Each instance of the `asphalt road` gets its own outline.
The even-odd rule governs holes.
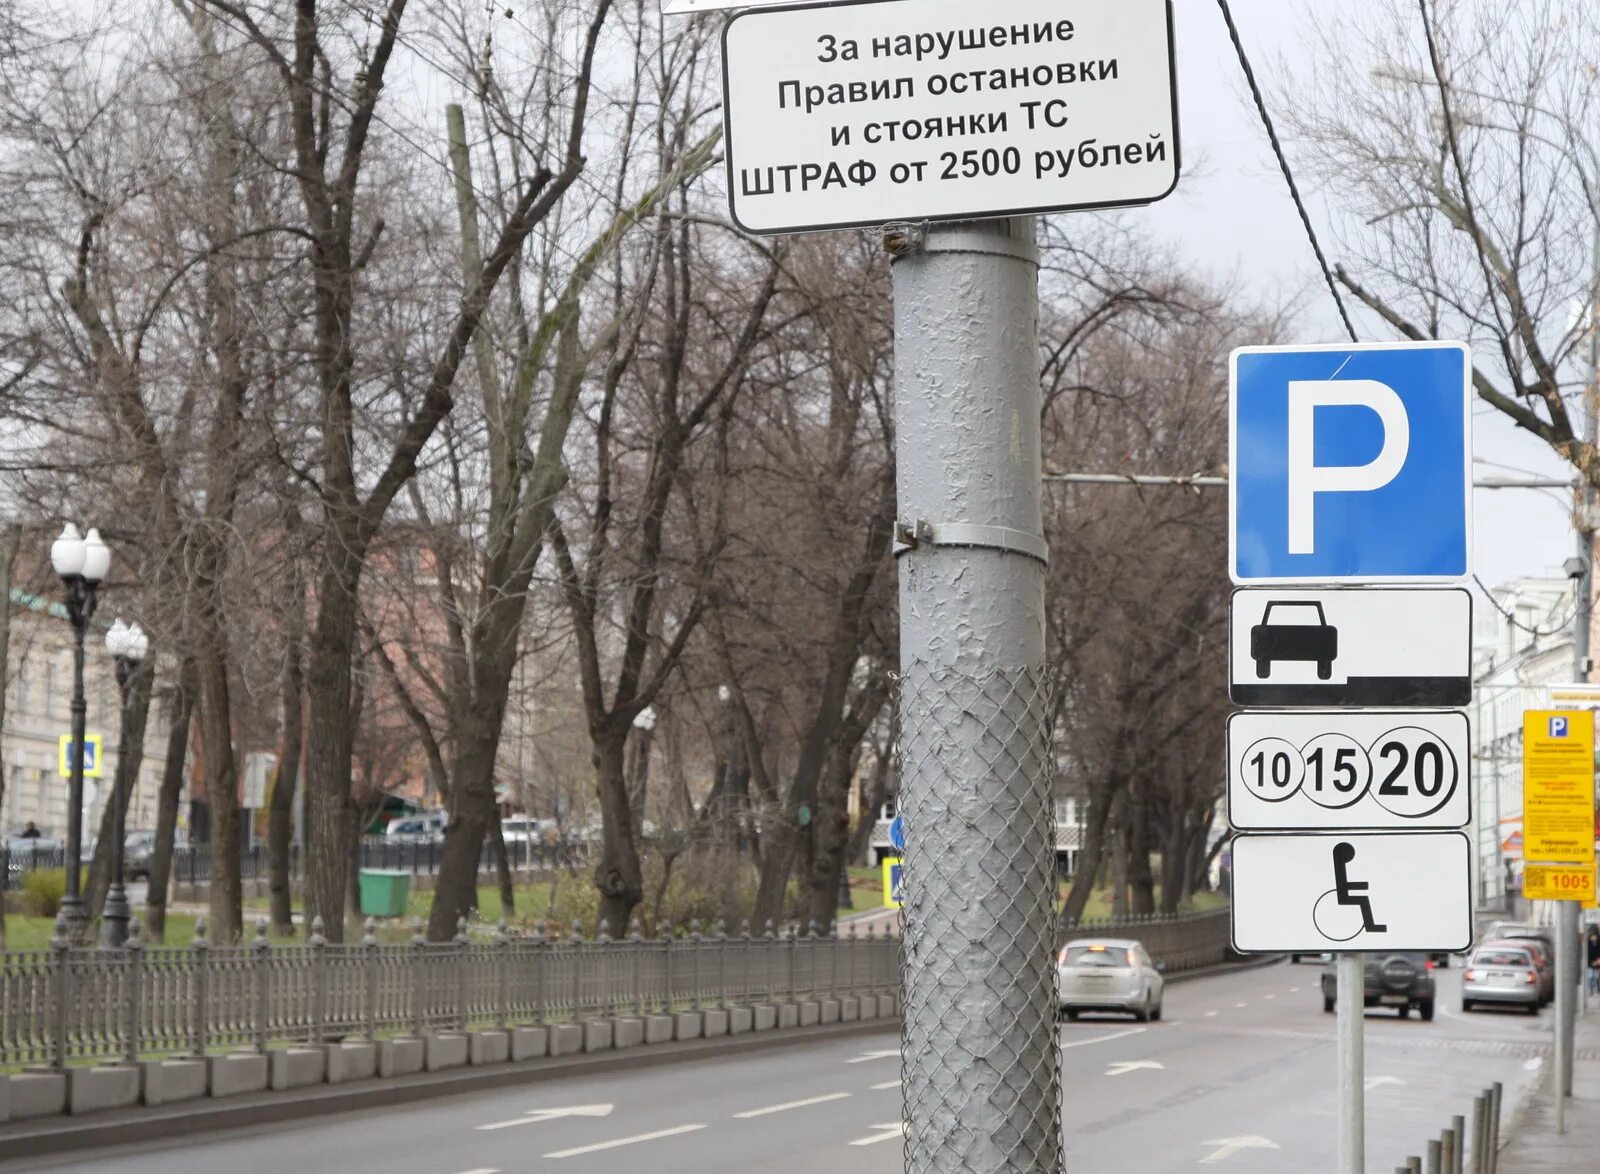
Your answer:
[[[794,1048],[441,1099],[433,1103],[198,1137],[55,1163],[88,1174],[168,1174],[177,1167],[227,1174],[337,1170],[349,1174],[509,1174],[530,1170],[585,1174],[641,1169],[657,1174],[888,1174],[901,1170],[898,1038],[886,1032]],[[1088,1017],[1063,1027],[1064,1121],[1070,1171],[1164,1172],[1206,1164],[1225,1174],[1327,1169],[1334,1153],[1336,1098],[1332,1016],[1321,1012],[1317,965],[1279,965],[1171,985],[1162,1022],[1142,1026],[1125,1019]],[[1387,1172],[1447,1123],[1452,1113],[1470,1113],[1472,1096],[1493,1079],[1505,1082],[1509,1105],[1548,1060],[1550,1012],[1536,1019],[1512,1012],[1460,1014],[1458,968],[1440,974],[1440,1014],[1431,1024],[1376,1010],[1367,1014],[1368,1168]]]

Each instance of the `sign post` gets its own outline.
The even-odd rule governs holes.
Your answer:
[[[1036,213],[1151,203],[1174,190],[1180,169],[1170,0],[1124,0],[1063,8],[1058,0],[1008,0],[1003,12],[976,19],[970,0],[861,0],[743,9],[723,29],[725,138],[730,216],[744,231],[763,234],[879,226],[893,266],[897,507],[895,546],[900,588],[899,798],[906,844],[898,893],[904,905],[903,1099],[907,1174],[1005,1174],[1060,1169],[1062,1153],[1054,959],[1056,940],[1051,749],[1045,661],[1043,506],[1039,411]],[[726,0],[672,0],[665,12],[732,6]]]
[[[1470,572],[1470,354],[1458,343],[1243,348],[1232,356],[1230,388],[1230,574],[1237,585],[1230,618],[1230,696],[1236,703],[1297,708],[1244,711],[1228,719],[1228,814],[1234,828],[1232,930],[1238,951],[1335,952],[1339,1088],[1338,1172],[1364,1171],[1364,950],[1459,951],[1471,943],[1470,844],[1461,830],[1471,821],[1471,742],[1468,716],[1452,707],[1470,703],[1471,596],[1455,585]]]
[[[1561,876],[1581,871],[1592,886],[1596,861],[1594,811],[1595,789],[1595,718],[1586,710],[1532,710],[1524,712],[1523,753],[1525,896],[1533,897],[1527,888],[1529,873],[1535,873],[1535,884],[1559,889]],[[1591,890],[1550,897],[1557,901],[1556,947],[1555,1092],[1557,1133],[1565,1133],[1565,1102],[1570,1092],[1567,1075],[1571,1068],[1576,1001],[1578,902],[1593,895]],[[1539,870],[1541,864],[1571,866],[1567,869]]]

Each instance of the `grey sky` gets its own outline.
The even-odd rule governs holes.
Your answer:
[[[1301,342],[1336,342],[1345,337],[1243,82],[1223,21],[1214,0],[1175,0],[1185,178],[1174,197],[1138,214],[1148,232],[1171,243],[1186,261],[1209,270],[1213,276],[1266,299],[1303,294]],[[1487,584],[1555,569],[1571,552],[1570,506],[1559,494],[1522,490],[1475,492],[1475,566]],[[1305,0],[1230,0],[1257,74],[1274,74],[1279,55],[1290,68],[1306,60],[1312,10],[1319,7]],[[1484,406],[1475,411],[1475,446],[1479,475],[1527,471],[1565,478],[1569,471],[1541,442],[1514,428],[1502,415]],[[1324,247],[1336,262],[1338,245],[1328,217],[1338,212],[1323,205],[1307,169],[1296,169]],[[1282,111],[1274,111],[1281,135],[1286,131]]]

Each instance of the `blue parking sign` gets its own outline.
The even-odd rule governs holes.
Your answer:
[[[1471,419],[1470,404],[1471,357],[1466,345],[1450,342],[1242,348],[1232,355],[1230,386],[1230,575],[1236,583],[1419,581],[1459,580],[1470,572]]]

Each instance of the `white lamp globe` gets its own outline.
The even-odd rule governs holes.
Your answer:
[[[130,631],[129,628],[119,616],[107,631],[105,638],[105,647],[112,656],[119,657],[126,655]]]
[[[127,642],[127,650],[124,654],[127,658],[137,661],[142,661],[148,653],[149,645],[149,636],[135,623],[129,626]]]
[[[95,528],[91,528],[83,538],[83,564],[79,573],[90,583],[98,583],[104,579],[109,569],[110,551]]]
[[[51,562],[58,576],[65,578],[81,574],[85,559],[85,549],[84,540],[74,524],[66,523],[60,535],[53,541],[51,549]]]

